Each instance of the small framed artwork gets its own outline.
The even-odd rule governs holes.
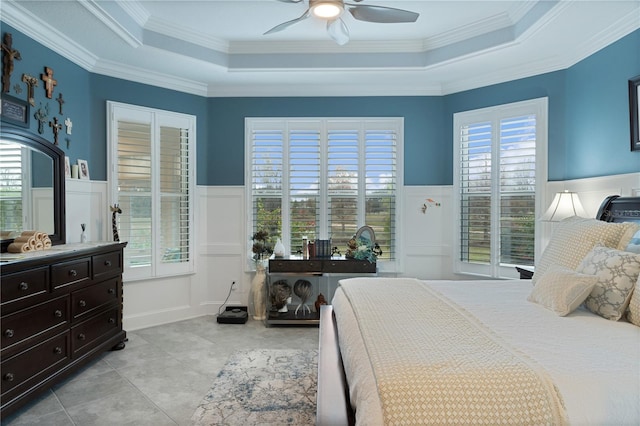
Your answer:
[[[0,104],[0,116],[3,121],[24,127],[29,127],[29,104],[25,101],[13,97],[8,95],[3,95]]]
[[[89,168],[87,160],[78,159],[77,161],[79,168],[79,179],[84,180],[89,180],[90,178],[89,172]]]
[[[70,160],[68,156],[65,156],[65,178],[71,178],[71,171]]]
[[[640,151],[640,110],[639,106],[640,92],[640,75],[628,81],[629,83],[629,92],[630,114],[631,151]]]

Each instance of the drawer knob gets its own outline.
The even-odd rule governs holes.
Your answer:
[[[108,294],[115,294],[116,292],[117,291],[113,288],[109,288],[108,290]]]
[[[104,263],[105,266],[110,267],[112,264],[113,263],[109,260],[106,260]]]
[[[19,289],[24,291],[28,290],[29,286],[27,282],[21,282],[19,285]]]
[[[6,329],[4,333],[4,336],[8,338],[12,338],[14,335],[14,330],[12,329]]]
[[[113,318],[109,318],[108,323],[111,324],[115,324],[116,320]]]
[[[78,303],[80,307],[86,307],[86,301],[84,300],[80,300]]]
[[[84,340],[86,339],[86,335],[82,333],[81,332],[78,336],[78,340]]]
[[[53,352],[56,354],[61,354],[62,352],[62,348],[58,346],[56,347],[55,347]]]
[[[3,379],[10,382],[14,380],[14,378],[15,378],[13,373],[7,373],[3,375]]]
[[[73,277],[77,276],[77,271],[75,269],[71,269],[70,271],[69,269],[69,275]]]
[[[63,314],[61,310],[56,310],[54,313],[55,317],[60,318],[64,315]]]

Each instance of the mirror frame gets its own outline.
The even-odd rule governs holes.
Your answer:
[[[39,151],[51,158],[53,162],[53,185],[54,233],[49,235],[53,245],[65,244],[66,240],[65,194],[65,175],[64,164],[65,154],[61,149],[45,139],[31,132],[27,129],[19,127],[3,122],[0,128],[0,138],[18,143]],[[1,240],[2,251],[6,253],[6,249],[13,239]]]
[[[357,231],[355,238],[356,242],[361,238],[369,240],[370,244],[369,244],[371,249],[373,249],[375,245],[376,240],[375,239],[375,233],[372,227],[368,226],[364,226],[360,227]]]

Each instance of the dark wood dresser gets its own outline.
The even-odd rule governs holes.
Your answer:
[[[104,243],[71,244],[55,246],[51,249],[22,255],[3,253],[0,257],[0,290],[0,319],[1,341],[0,352],[1,414],[2,418],[14,411],[37,395],[71,374],[106,350],[124,348],[125,332],[122,328],[122,290],[123,250],[127,243]]]

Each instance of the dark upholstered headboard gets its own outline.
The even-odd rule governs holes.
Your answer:
[[[640,197],[621,197],[617,195],[613,195],[606,198],[601,205],[596,216],[596,219],[608,222],[636,222],[640,224]]]

